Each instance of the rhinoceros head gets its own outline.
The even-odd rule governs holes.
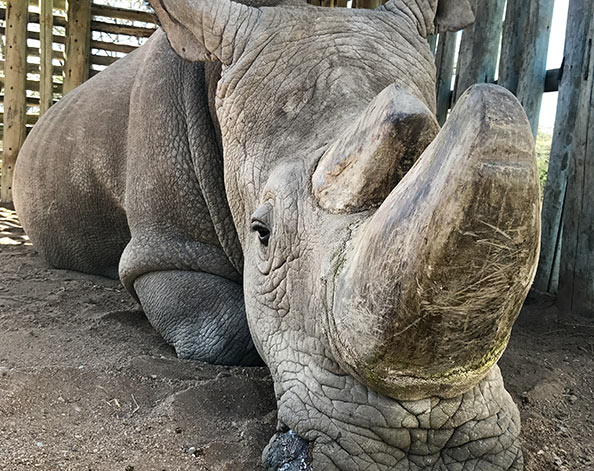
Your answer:
[[[224,66],[215,102],[222,135],[227,196],[244,252],[244,284],[246,311],[255,345],[272,372],[279,408],[279,432],[290,430],[309,442],[308,458],[315,470],[472,469],[520,469],[518,415],[496,367],[533,276],[538,251],[539,217],[538,183],[530,127],[520,105],[510,93],[493,86],[474,86],[459,102],[442,131],[434,118],[435,71],[426,36],[436,30],[456,30],[473,20],[468,1],[392,0],[378,10],[324,9],[304,5],[256,8],[225,0],[154,0],[153,4],[176,52],[189,60],[219,60]],[[271,470],[291,462],[271,459]]]

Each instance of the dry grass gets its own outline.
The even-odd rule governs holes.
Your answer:
[[[536,148],[537,160],[541,190],[541,194],[543,194],[546,181],[549,163],[549,159],[553,137],[554,135],[539,131],[536,141]]]

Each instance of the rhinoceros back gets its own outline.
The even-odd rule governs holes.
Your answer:
[[[225,194],[222,158],[212,104],[220,67],[214,63],[207,71],[204,64],[185,61],[175,54],[162,31],[158,30],[142,47],[119,61],[66,96],[46,113],[32,131],[19,155],[14,188],[15,204],[24,227],[38,251],[54,266],[89,273],[113,277],[119,277],[132,293],[134,280],[146,273],[168,269],[201,271],[236,281],[241,278],[242,255]]]
[[[32,130],[20,152],[15,171],[14,200],[21,222],[36,248],[53,266],[106,276],[116,277],[119,258],[130,237],[124,207],[126,172],[126,142],[130,95],[137,68],[135,63],[142,59],[142,50],[138,50],[71,92],[45,114]]]

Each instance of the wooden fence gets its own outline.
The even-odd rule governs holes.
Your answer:
[[[593,59],[594,0],[571,0],[564,64],[560,70],[545,70],[554,0],[472,0],[476,15],[476,24],[459,33],[447,33],[428,38],[436,58],[438,119],[443,124],[449,110],[466,88],[474,83],[498,82],[516,94],[526,109],[533,131],[536,136],[543,92],[560,91],[556,125],[544,202],[542,256],[535,284],[538,290],[556,293],[558,287],[560,304],[568,310],[594,316],[594,134]],[[4,106],[3,126],[0,130],[4,148],[0,194],[1,201],[11,201],[10,184],[17,153],[27,131],[50,105],[70,90],[135,48],[155,30],[154,18],[149,12],[110,7],[85,0],[5,0],[5,8],[0,8],[0,33],[5,35],[3,93],[0,97]],[[386,0],[353,0],[350,6],[358,8],[376,8]],[[312,4],[330,7],[347,7],[348,0],[308,0]]]

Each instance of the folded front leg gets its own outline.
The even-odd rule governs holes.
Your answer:
[[[179,358],[193,359],[215,364],[234,365],[252,365],[262,363],[252,342],[246,319],[243,297],[243,290],[239,284],[216,275],[191,271],[172,270],[152,272],[142,275],[134,281],[134,288],[142,306],[150,322],[166,341],[174,347]]]

